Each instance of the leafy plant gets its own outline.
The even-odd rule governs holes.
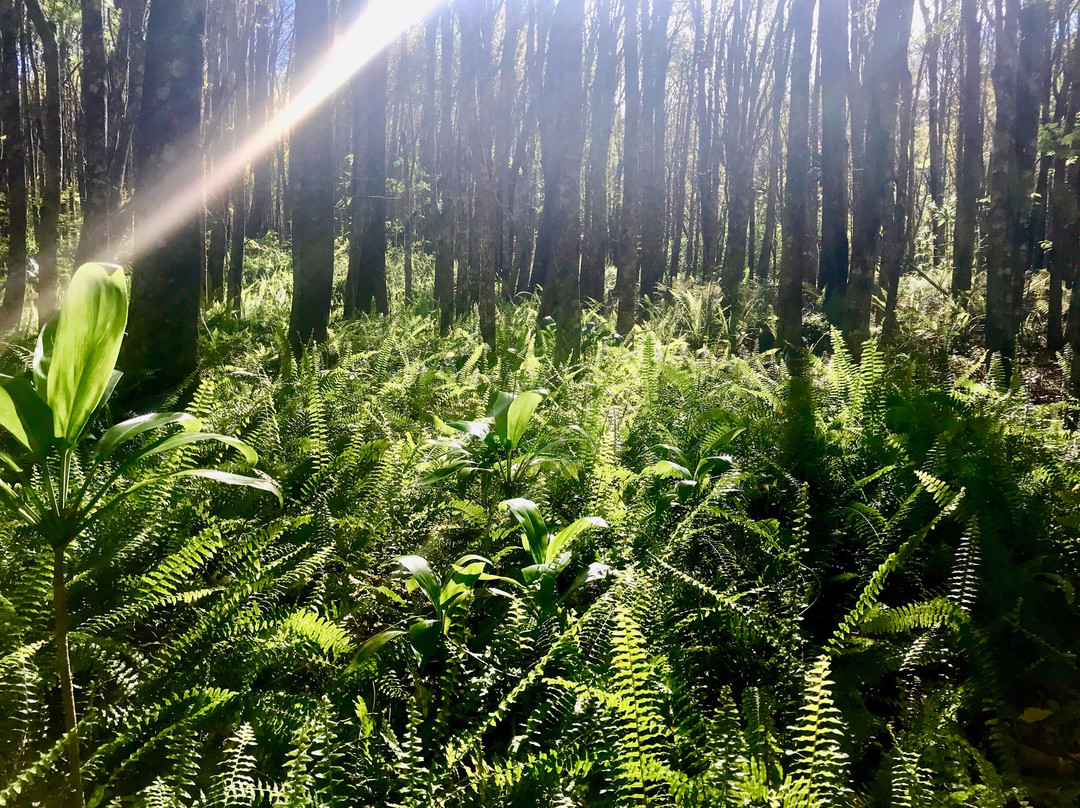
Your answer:
[[[95,439],[86,440],[89,425],[103,409],[121,376],[115,368],[127,322],[128,294],[124,272],[118,267],[87,263],[74,273],[58,318],[42,327],[34,356],[32,379],[6,378],[0,386],[0,424],[19,445],[14,454],[0,453],[10,480],[0,479],[0,505],[53,549],[54,634],[68,744],[67,749],[72,790],[81,804],[83,796],[76,708],[68,643],[68,617],[66,583],[66,553],[68,546],[108,512],[142,489],[181,477],[195,477],[282,494],[268,477],[240,475],[214,468],[181,468],[139,478],[139,466],[153,455],[176,454],[192,444],[213,440],[237,450],[249,466],[258,461],[256,451],[238,439],[202,431],[200,420],[184,412],[149,413],[117,423]],[[149,432],[156,436],[120,461],[114,459],[119,449]],[[173,426],[181,428],[178,433],[160,432]]]
[[[449,436],[431,442],[443,452],[443,461],[422,480],[428,484],[455,475],[464,480],[480,474],[485,486],[488,479],[496,479],[505,497],[517,490],[523,482],[545,469],[554,468],[571,477],[576,476],[576,466],[571,459],[551,452],[553,440],[541,438],[527,449],[521,445],[538,406],[548,394],[546,390],[535,389],[517,395],[499,391],[486,416],[481,420],[444,422],[436,418],[436,427]],[[449,438],[461,434],[459,440]]]
[[[587,517],[579,518],[556,533],[551,532],[539,509],[534,502],[519,497],[501,502],[500,507],[512,517],[522,531],[522,547],[529,555],[533,563],[520,569],[523,586],[532,591],[537,605],[543,613],[551,611],[555,601],[555,588],[558,577],[568,565],[572,557],[571,546],[574,539],[586,530],[593,527],[604,528],[608,526],[606,521],[598,517]],[[604,565],[595,565],[588,570],[582,581],[605,574]]]

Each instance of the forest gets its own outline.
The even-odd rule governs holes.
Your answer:
[[[0,0],[0,808],[469,807],[1066,808],[1080,803],[1080,4],[1065,0]]]

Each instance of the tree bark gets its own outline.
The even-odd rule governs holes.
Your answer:
[[[555,361],[562,362],[577,356],[580,349],[581,309],[579,294],[579,267],[581,255],[581,163],[584,145],[583,37],[585,0],[559,0],[552,18],[541,108],[541,162],[544,179],[544,198],[535,260],[541,267],[540,276],[546,279],[538,317],[552,316],[556,325]]]
[[[981,30],[977,0],[961,0],[960,14],[963,39],[963,72],[959,108],[956,184],[956,215],[954,231],[952,291],[954,295],[969,291],[975,259],[975,242],[977,219],[977,202],[980,192],[983,169],[983,137],[981,115]]]
[[[351,182],[349,262],[345,308],[346,316],[369,313],[373,303],[378,314],[387,314],[389,310],[386,276],[386,214],[387,55],[385,50],[372,58],[351,81],[353,160]],[[368,3],[364,1],[355,5],[360,14]]]
[[[620,218],[619,260],[617,266],[616,288],[617,302],[617,332],[626,336],[635,325],[637,306],[637,287],[639,279],[639,266],[638,243],[640,235],[640,203],[638,183],[638,170],[641,151],[641,100],[639,78],[638,33],[638,0],[624,0],[624,82],[625,86],[622,203]]]
[[[42,43],[45,78],[45,94],[42,113],[43,125],[41,144],[44,161],[41,211],[37,237],[38,245],[37,261],[39,266],[37,307],[39,323],[43,323],[56,311],[58,230],[61,194],[61,177],[62,169],[60,64],[55,24],[47,19],[38,0],[26,0],[27,11]]]
[[[791,83],[789,112],[783,238],[777,304],[778,326],[778,343],[788,356],[790,368],[796,366],[802,346],[802,289],[805,278],[812,277],[809,265],[809,236],[806,222],[808,205],[810,160],[809,139],[811,40],[815,0],[793,0],[790,19],[794,40],[791,59]]]
[[[581,297],[600,302],[604,297],[605,272],[609,250],[608,236],[608,164],[619,77],[617,54],[617,21],[612,0],[603,0],[598,10],[599,26],[595,72],[590,95],[591,119],[590,138],[586,170],[585,195],[585,221],[581,276]]]
[[[640,272],[641,294],[647,298],[655,295],[664,267],[665,198],[664,161],[666,125],[666,81],[670,55],[668,40],[668,22],[672,5],[666,0],[653,0],[651,14],[646,0],[642,0],[642,69],[640,137],[641,147],[639,168],[640,198],[643,213],[649,212],[640,218]]]
[[[0,125],[3,131],[3,168],[7,201],[7,274],[2,305],[0,309],[0,330],[10,332],[19,326],[25,294],[28,255],[27,237],[28,217],[27,182],[25,166],[26,154],[26,137],[23,124],[19,83],[18,49],[22,22],[22,0],[0,0],[0,112]]]
[[[133,145],[135,176],[135,257],[132,267],[131,307],[121,366],[146,393],[169,389],[196,370],[198,337],[200,258],[202,238],[199,213],[188,213],[169,233],[141,233],[140,224],[166,205],[188,178],[173,175],[182,158],[190,156],[199,144],[200,101],[203,79],[204,4],[199,0],[176,0],[151,3],[147,34],[147,54],[143,92]]]
[[[290,140],[289,175],[288,179],[291,203],[293,276],[293,294],[290,328],[291,340],[296,351],[309,341],[322,342],[326,337],[332,297],[334,262],[334,176],[332,160],[327,159],[332,149],[332,106],[325,101],[294,127]],[[296,65],[311,65],[317,61],[329,45],[328,0],[295,0],[294,43]]]
[[[849,77],[848,38],[848,0],[821,0],[819,15],[819,45],[821,52],[821,119],[821,184],[822,188],[820,260],[819,281],[824,293],[824,308],[834,325],[840,325],[839,313],[847,284],[849,253],[848,228],[848,170],[847,111],[846,106]]]
[[[867,60],[862,87],[867,111],[866,115],[862,169],[858,184],[857,204],[854,210],[851,257],[847,290],[845,298],[846,320],[845,337],[852,352],[857,356],[870,330],[870,310],[876,267],[880,252],[880,240],[893,173],[891,167],[896,127],[900,71],[907,57],[907,48],[910,35],[913,0],[882,0],[878,7],[873,44]]]
[[[80,147],[83,159],[84,182],[83,221],[74,262],[76,266],[86,262],[105,258],[107,247],[108,185],[108,166],[106,120],[106,59],[102,17],[101,0],[80,0],[81,20],[81,52],[82,58],[81,93],[83,126]]]

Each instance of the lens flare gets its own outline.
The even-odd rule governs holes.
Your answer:
[[[265,124],[215,163],[213,170],[204,175],[201,156],[198,149],[181,162],[160,187],[145,195],[154,202],[154,209],[139,216],[136,227],[134,248],[129,254],[113,256],[115,261],[130,262],[142,245],[159,244],[200,211],[206,198],[218,194],[246,172],[248,165],[265,155],[294,126],[327,100],[378,53],[396,40],[402,33],[420,22],[445,0],[371,0],[367,7],[346,32],[337,38],[326,57],[306,71],[283,108]]]

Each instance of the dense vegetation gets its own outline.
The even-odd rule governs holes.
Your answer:
[[[600,311],[587,312],[580,364],[553,364],[553,333],[536,330],[536,301],[499,308],[498,350],[488,351],[467,319],[444,337],[425,308],[396,305],[394,316],[333,323],[325,346],[296,356],[289,347],[287,263],[271,240],[252,244],[247,316],[237,320],[219,305],[207,313],[202,372],[159,408],[182,401],[208,432],[239,437],[259,451],[259,469],[279,481],[285,505],[264,493],[177,477],[133,496],[98,520],[68,546],[71,657],[87,805],[1015,805],[1070,805],[1076,797],[1076,534],[1080,509],[1079,449],[1069,403],[1045,403],[1053,369],[1015,374],[1007,387],[996,362],[986,369],[967,320],[937,315],[949,298],[922,281],[905,284],[900,308],[905,347],[883,350],[870,340],[858,365],[823,325],[819,349],[832,342],[832,356],[811,357],[795,381],[773,352],[739,352],[751,335],[726,331],[716,288],[678,288],[626,339]],[[52,559],[39,535],[8,513],[0,531],[0,803],[58,805],[69,779],[52,631]],[[202,465],[242,471],[229,445],[194,443],[135,467],[105,459],[128,482]],[[96,415],[88,436],[124,417],[124,405],[113,402]],[[91,467],[87,448],[75,452],[71,472],[78,479]],[[32,358],[30,349],[9,359],[17,376]],[[158,437],[134,438],[136,455]]]

